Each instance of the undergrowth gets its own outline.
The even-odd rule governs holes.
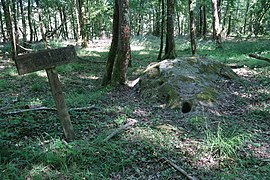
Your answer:
[[[57,114],[53,111],[42,111],[17,113],[10,115],[3,114],[9,112],[15,112],[32,106],[53,108],[54,105],[48,85],[46,74],[42,71],[22,76],[18,76],[13,62],[6,60],[0,67],[0,179],[182,179],[186,177],[161,160],[167,158],[187,171],[187,173],[202,179],[267,179],[270,173],[269,130],[269,121],[270,117],[269,104],[270,99],[269,88],[270,79],[269,66],[266,62],[249,58],[248,54],[252,52],[269,58],[269,39],[254,41],[239,41],[235,39],[223,42],[223,48],[217,49],[212,41],[200,39],[198,43],[198,55],[227,63],[234,63],[252,73],[243,76],[243,81],[239,82],[239,89],[235,106],[239,107],[238,112],[234,109],[224,109],[225,113],[219,116],[211,115],[182,115],[180,111],[164,109],[160,107],[153,107],[142,99],[133,89],[125,88],[100,87],[108,51],[108,44],[102,49],[77,49],[78,54],[81,58],[75,63],[57,67],[62,84],[68,108],[91,107],[87,110],[75,111],[70,111],[71,118],[76,134],[76,140],[68,143],[64,140],[63,133]],[[159,39],[155,37],[133,37],[132,42],[132,66],[128,72],[128,77],[132,80],[138,77],[142,71],[149,63],[157,61]],[[190,56],[190,45],[187,38],[179,37],[176,40],[177,57]],[[127,122],[131,118],[136,119],[139,123],[115,136],[107,142],[102,141],[112,132]],[[73,42],[50,42],[52,48]]]

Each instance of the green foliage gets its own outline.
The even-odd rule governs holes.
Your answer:
[[[4,80],[0,80],[0,90],[3,91],[7,88],[8,88],[8,82]]]
[[[221,127],[222,126],[218,126],[217,131],[214,133],[210,130],[207,128],[205,131],[206,138],[205,139],[205,146],[207,153],[217,158],[228,159],[233,157],[237,155],[237,151],[241,148],[243,147],[244,143],[248,140],[250,136],[247,134],[237,134],[230,132],[230,134],[225,132],[224,131]]]
[[[181,179],[186,178],[162,161],[162,157],[167,157],[189,173],[202,179],[236,179],[240,177],[244,179],[267,179],[269,175],[269,164],[266,156],[268,151],[264,150],[269,140],[267,133],[269,129],[269,69],[268,64],[248,57],[247,53],[256,53],[269,58],[269,41],[261,39],[256,41],[225,41],[223,49],[216,49],[215,44],[211,41],[202,40],[198,42],[198,55],[207,57],[227,63],[236,63],[240,65],[246,65],[251,74],[243,78],[235,94],[237,101],[228,108],[223,109],[220,115],[207,114],[207,111],[182,114],[180,110],[171,111],[160,107],[152,107],[137,94],[137,89],[122,87],[118,89],[100,87],[107,53],[96,50],[81,49],[78,54],[81,58],[76,62],[57,68],[64,92],[68,108],[77,107],[88,107],[93,105],[93,109],[78,111],[69,111],[76,134],[76,140],[67,144],[63,139],[64,135],[57,114],[53,111],[41,111],[27,112],[11,115],[5,115],[1,113],[24,109],[28,105],[41,105],[49,107],[55,107],[44,72],[34,73],[30,75],[18,76],[15,67],[3,63],[4,68],[0,68],[0,179],[131,179],[147,179],[151,178],[168,179]],[[145,37],[133,37],[132,42],[132,53],[133,67],[129,69],[129,79],[136,79],[148,64],[156,60],[159,43],[159,38],[151,36]],[[124,123],[129,117],[139,121],[135,125],[121,132],[105,143],[103,139]],[[176,42],[179,57],[190,55],[188,39],[177,37]],[[51,46],[58,47],[57,43]],[[209,127],[204,129],[206,123]],[[201,161],[207,158],[207,162]],[[92,63],[96,61],[102,63]],[[258,67],[253,69],[249,67]]]

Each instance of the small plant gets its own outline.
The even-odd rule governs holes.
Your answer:
[[[208,153],[217,158],[228,159],[236,155],[237,151],[238,150],[239,150],[248,138],[249,136],[245,134],[232,135],[228,136],[224,133],[222,128],[219,125],[216,133],[211,132],[208,128],[207,128],[205,132],[206,136],[205,145],[208,152]]]
[[[39,82],[36,82],[31,85],[31,90],[35,92],[42,92],[44,89],[44,84]]]
[[[7,81],[3,80],[0,80],[0,90],[5,90],[8,86],[8,85]]]
[[[121,125],[127,118],[126,115],[120,115],[122,116],[118,116],[114,121],[117,125]]]

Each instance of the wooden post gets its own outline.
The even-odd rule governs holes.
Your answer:
[[[75,135],[68,111],[64,98],[63,92],[61,86],[58,76],[57,72],[56,72],[55,68],[50,68],[52,69],[46,69],[46,71],[51,89],[52,93],[56,106],[59,117],[64,131],[65,137],[66,137],[68,141],[70,141],[74,139]]]

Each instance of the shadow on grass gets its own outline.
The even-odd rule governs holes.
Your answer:
[[[258,139],[262,145],[270,137],[260,140],[268,129],[267,125],[269,110],[256,107],[247,98],[240,100],[248,103],[242,105],[244,111],[240,114],[222,117],[210,117],[184,116],[178,111],[172,111],[151,106],[137,95],[133,90],[100,88],[100,84],[106,61],[107,52],[91,51],[76,63],[57,67],[66,97],[68,107],[78,107],[94,105],[94,108],[86,111],[71,112],[71,118],[78,140],[68,144],[61,140],[63,136],[63,132],[56,114],[51,112],[24,113],[12,116],[0,115],[0,172],[0,179],[24,179],[28,177],[35,179],[88,179],[122,179],[147,179],[151,178],[184,179],[181,174],[160,160],[163,156],[171,159],[189,173],[200,178],[211,179],[244,177],[248,179],[267,178],[269,173],[269,164],[262,159],[253,156],[257,151],[251,152],[247,155],[242,152],[244,144],[237,145],[237,137],[247,133],[251,134],[251,141]],[[20,77],[14,74],[14,66],[0,71],[5,73],[4,79],[0,81],[0,86],[5,92],[1,94],[1,98],[6,98],[5,102],[12,110],[22,106],[14,106],[20,102],[24,105],[34,101],[52,107],[54,106],[47,83],[47,78],[41,73],[34,73]],[[132,51],[133,61],[133,67],[129,73],[131,74],[138,68],[142,68],[156,59],[156,50],[151,49]],[[136,126],[120,134],[106,143],[101,142],[112,131],[119,126],[121,118],[133,118],[140,121]],[[220,157],[225,148],[236,150],[226,161]],[[210,53],[217,57],[223,54],[223,50],[203,50],[206,54]],[[184,54],[188,54],[187,44],[178,48]],[[269,80],[262,75],[260,83],[270,84]],[[269,94],[263,93],[257,97],[263,97],[267,104]],[[13,105],[11,96],[20,97],[18,102]],[[237,56],[241,56],[241,53],[225,46]],[[254,107],[254,110],[248,109],[249,105]],[[155,45],[148,43],[149,47]],[[240,139],[243,143],[246,139]],[[250,89],[251,93],[256,90]],[[217,130],[222,127],[222,131]],[[209,137],[207,141],[207,132]]]

